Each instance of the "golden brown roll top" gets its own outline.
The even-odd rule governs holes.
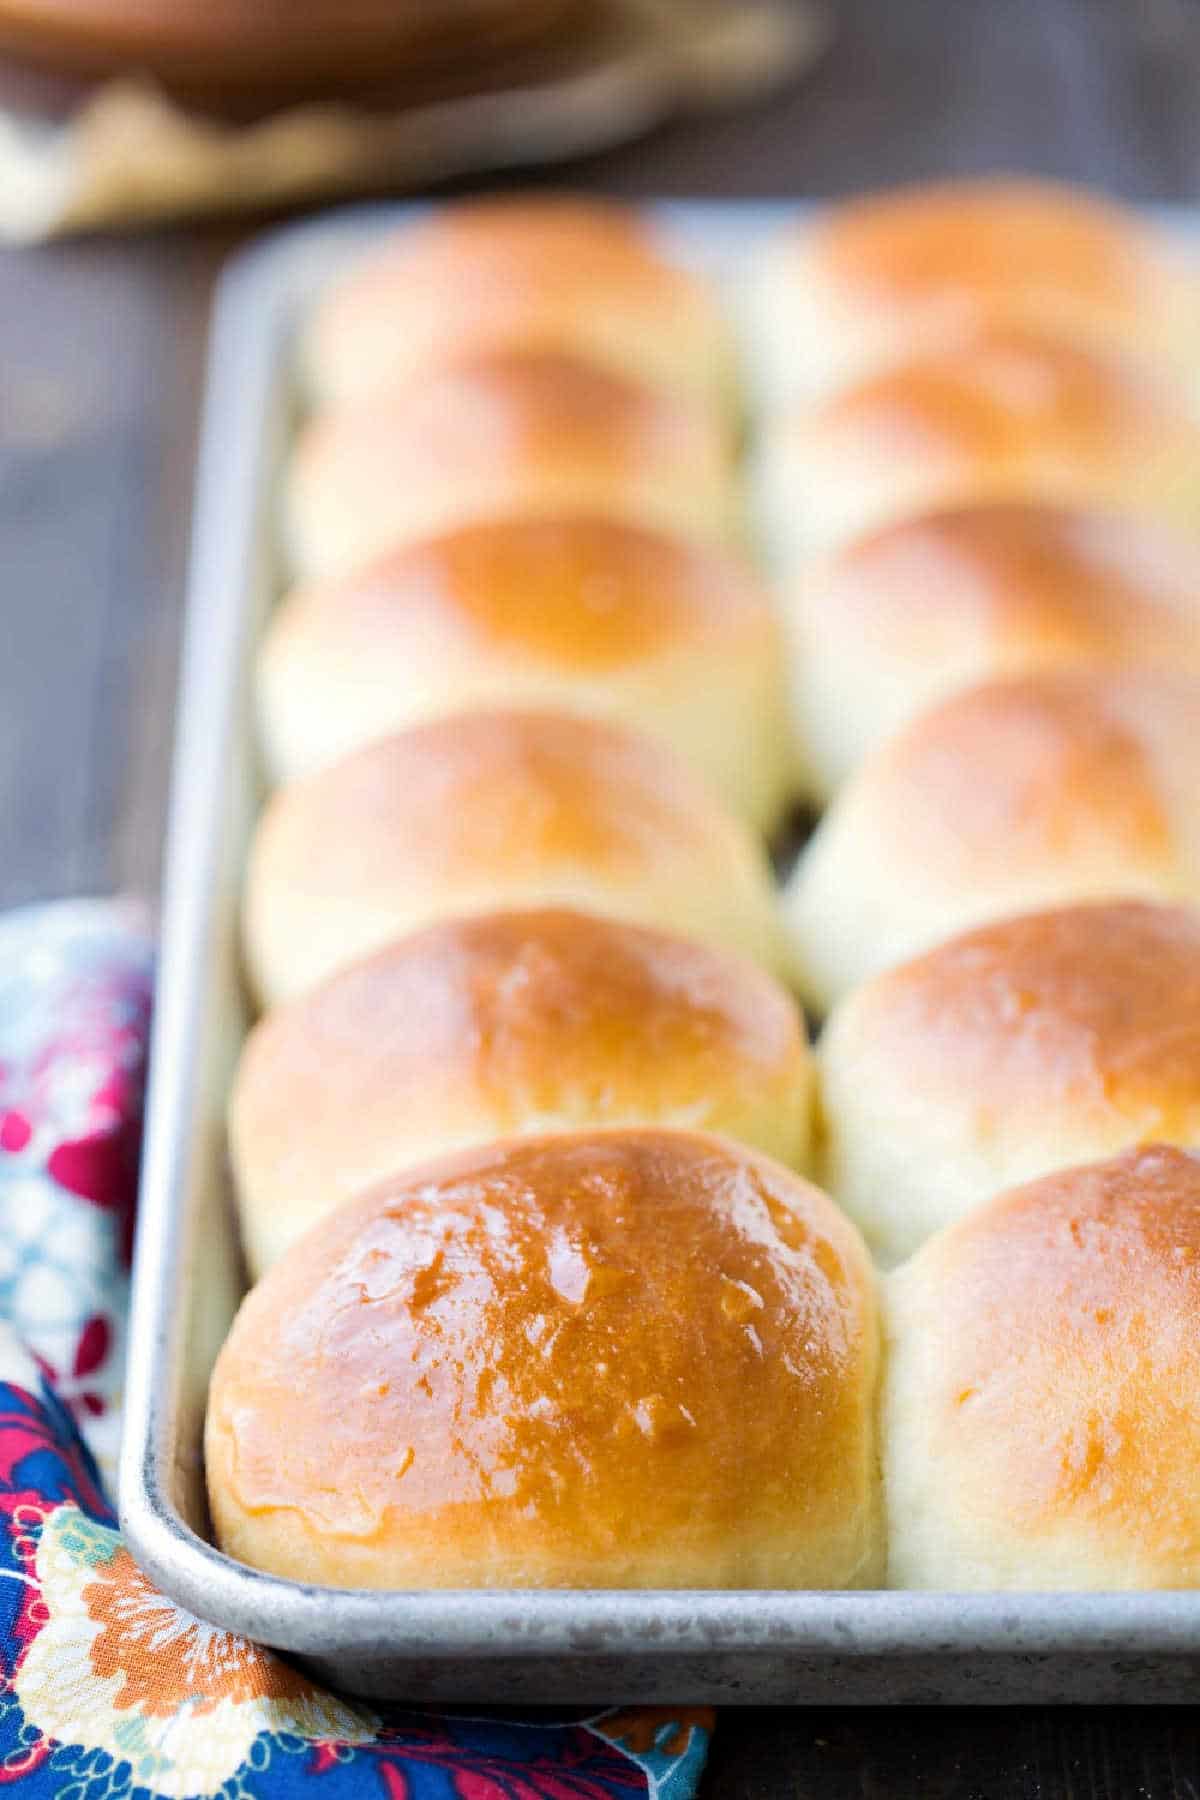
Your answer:
[[[1148,1140],[1200,1146],[1200,913],[1181,907],[1128,901],[1097,903],[1006,919],[949,941],[857,989],[835,1010],[821,1039],[820,1061],[824,1138],[823,1182],[854,1218],[877,1253],[889,1264],[911,1254],[930,1235],[1003,1189],[1060,1167],[1106,1157]]]
[[[757,341],[766,385],[777,398],[828,393],[884,366],[1004,324],[1051,330],[1075,341],[1190,364],[1199,307],[1195,277],[1172,248],[1137,215],[1089,193],[1052,183],[996,178],[933,183],[864,196],[789,228],[767,248],[756,284]]]
[[[216,1538],[227,1554],[274,1574],[322,1584],[375,1587],[831,1587],[872,1584],[881,1564],[874,1427],[877,1350],[873,1273],[855,1229],[821,1193],[766,1159],[699,1135],[649,1131],[526,1140],[479,1150],[400,1176],[343,1207],[292,1248],[244,1302],[213,1374],[206,1431],[206,1466]],[[304,1430],[296,1430],[296,1394],[304,1394]]]
[[[1008,1193],[933,1240],[889,1281],[889,1357],[883,1423],[891,1585],[947,1589],[1111,1589],[1191,1587],[1200,1583],[1200,1395],[1200,1162],[1180,1150],[1155,1146],[1056,1174]]]
[[[442,918],[527,906],[561,905],[660,927],[743,952],[778,967],[782,952],[768,867],[760,845],[682,762],[651,740],[607,723],[553,714],[479,711],[411,728],[275,793],[260,820],[249,859],[244,918],[247,961],[260,997],[272,1004],[403,933]]]
[[[827,813],[791,878],[784,902],[799,974],[809,998],[822,1009],[858,983],[960,931],[1007,915],[1099,897],[1200,898],[1200,677],[1160,670],[1035,675],[977,686],[925,713],[865,762]]]
[[[400,940],[267,1015],[246,1042],[231,1100],[230,1133],[244,1243],[255,1275],[338,1202],[406,1166],[462,1147],[509,1135],[581,1127],[652,1123],[726,1133],[799,1168],[808,1159],[813,1065],[797,1009],[785,992],[747,960],[663,933],[560,909],[443,922]]]
[[[759,508],[768,545],[779,565],[792,569],[868,530],[933,508],[1001,499],[1032,499],[1142,513],[1193,525],[1200,514],[1200,425],[1186,394],[1157,369],[1092,350],[1067,339],[1009,326],[930,350],[840,391],[825,401],[781,413],[764,434],[758,471]]]
[[[1147,663],[1200,670],[1200,540],[1149,520],[1035,502],[998,502],[943,510],[893,522],[856,539],[794,580],[785,595],[795,727],[805,788],[816,798],[826,800],[869,753],[924,709],[959,689],[993,677],[1039,668]]]
[[[782,808],[789,779],[779,628],[770,599],[744,562],[724,553],[599,515],[570,515],[548,519],[505,519],[469,525],[401,548],[350,577],[293,591],[269,624],[259,663],[260,716],[273,772],[286,780],[408,725],[472,705],[548,706],[627,722],[667,741],[702,772],[732,808],[765,829]]]
[[[582,361],[554,352],[493,352],[416,372],[400,389],[315,416],[299,434],[284,480],[285,536],[293,562],[301,577],[323,577],[346,571],[406,542],[493,516],[548,516],[586,510],[710,541],[727,539],[735,533],[737,506],[728,432],[709,408]]]
[[[733,387],[732,350],[716,299],[703,281],[667,259],[643,218],[632,210],[594,199],[528,196],[471,200],[436,212],[373,247],[319,302],[308,324],[302,348],[305,373],[318,399],[340,403],[372,397],[437,364],[492,351],[565,352],[650,384],[728,407]]]

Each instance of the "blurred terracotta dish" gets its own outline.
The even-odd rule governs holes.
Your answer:
[[[447,177],[558,161],[627,141],[673,115],[758,100],[816,59],[829,37],[829,18],[815,0],[548,0],[507,9],[497,0],[460,0],[446,8],[401,4],[387,52],[368,56],[364,48],[385,10],[381,0],[358,6],[360,37],[329,45],[329,20],[341,34],[344,13],[328,0],[288,12],[315,11],[324,31],[320,58],[294,37],[282,59],[249,50],[246,34],[226,57],[178,53],[182,28],[174,13],[156,59],[147,36],[132,59],[113,54],[114,30],[98,31],[69,33],[62,23],[69,0],[6,7],[0,0],[0,237],[28,240],[84,229],[121,227],[180,215],[274,207],[355,192],[404,192]],[[283,0],[270,0],[246,25],[260,36],[278,25]],[[230,0],[201,14],[198,0],[187,0],[188,19],[227,16]],[[141,12],[157,20],[158,0],[141,0]]]
[[[582,25],[599,9],[593,0],[403,0],[0,0],[0,51],[95,77],[137,70],[192,96],[232,89],[262,93],[332,92],[349,82],[418,76],[464,63],[477,67],[488,59],[547,40],[573,23]]]

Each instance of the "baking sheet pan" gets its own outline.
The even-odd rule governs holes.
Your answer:
[[[162,945],[134,1282],[124,1439],[119,1484],[121,1522],[136,1558],[171,1597],[204,1619],[298,1656],[324,1681],[359,1694],[466,1703],[976,1703],[1038,1701],[1194,1701],[1200,1688],[1200,1593],[1002,1594],[621,1591],[337,1592],[263,1576],[221,1555],[207,1540],[200,1441],[208,1374],[244,1287],[223,1144],[225,1095],[247,1020],[239,984],[236,921],[245,846],[259,798],[249,694],[250,652],[278,582],[273,517],[277,473],[295,403],[290,370],[294,323],[319,288],[380,230],[421,209],[394,206],[353,209],[275,233],[232,264],[221,285],[214,323],[199,475],[165,879]],[[649,210],[681,258],[711,270],[732,289],[753,242],[791,207],[732,202],[655,206]],[[297,1394],[297,1429],[304,1430],[304,1395]]]

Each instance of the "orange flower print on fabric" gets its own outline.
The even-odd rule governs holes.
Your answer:
[[[295,1703],[312,1703],[317,1691],[285,1662],[247,1640],[209,1626],[180,1610],[147,1580],[123,1546],[82,1591],[84,1606],[99,1629],[88,1651],[92,1667],[100,1679],[120,1678],[122,1685],[112,1701],[117,1708],[137,1707],[147,1714],[170,1718],[188,1701],[196,1717],[213,1711],[223,1701],[239,1703],[263,1699]]]
[[[602,1715],[593,1722],[592,1730],[637,1755],[645,1755],[655,1749],[669,1756],[681,1756],[687,1751],[694,1731],[711,1733],[715,1716],[712,1708],[644,1706],[619,1710]]]
[[[49,1514],[42,1525],[34,1567],[46,1618],[16,1668],[12,1686],[27,1721],[49,1739],[69,1742],[131,1764],[132,1783],[173,1800],[216,1794],[244,1763],[256,1738],[265,1731],[353,1745],[372,1742],[381,1724],[373,1714],[314,1687],[269,1652],[201,1622],[155,1592],[132,1562],[117,1533],[68,1503]]]

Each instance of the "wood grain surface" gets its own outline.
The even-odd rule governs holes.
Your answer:
[[[1063,1709],[1041,1708],[966,1710],[725,1711],[720,1717],[703,1790],[704,1800],[1200,1800],[1200,1714],[1190,1709]]]
[[[210,286],[233,235],[210,231],[0,255],[0,568],[0,905],[56,894],[156,888],[168,771],[192,462]],[[1194,200],[1200,190],[1200,4],[1195,0],[844,0],[835,45],[805,84],[749,114],[681,123],[640,144],[575,166],[573,182],[635,195],[822,195],[889,180],[998,167],[1091,180],[1135,200]],[[1200,1800],[1200,1713],[1168,1711],[1060,1711],[1046,1707],[989,1712],[754,1712],[723,1715],[704,1789],[708,1800],[909,1800]]]

